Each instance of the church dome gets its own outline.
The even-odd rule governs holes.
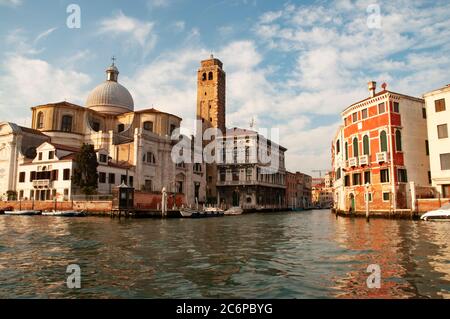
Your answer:
[[[115,115],[127,112],[134,111],[134,101],[129,91],[123,86],[117,82],[119,72],[116,66],[113,64],[106,70],[107,76],[107,80],[95,88],[89,95],[86,102],[86,107],[94,110],[98,112]]]

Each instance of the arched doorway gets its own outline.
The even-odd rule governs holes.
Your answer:
[[[354,213],[355,211],[355,198],[354,194],[350,194],[350,213]]]
[[[232,199],[232,203],[233,207],[237,207],[240,206],[240,195],[238,191],[233,191]]]

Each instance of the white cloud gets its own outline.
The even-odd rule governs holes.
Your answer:
[[[0,0],[0,5],[2,5],[14,7],[20,6],[22,4],[22,0]]]
[[[34,42],[35,44],[49,36],[50,34],[57,30],[56,26],[55,28],[51,28],[41,33],[35,38]]]
[[[127,42],[132,44],[137,43],[144,52],[144,55],[148,54],[154,47],[158,38],[154,30],[154,22],[140,21],[142,20],[127,16],[120,10],[115,16],[102,20],[100,24],[99,34],[103,34],[115,37],[118,36],[123,36],[123,41],[130,40]]]
[[[63,101],[65,100],[76,103],[84,103],[83,99],[86,95],[86,89],[90,81],[90,77],[82,73],[70,70],[58,68],[43,60],[31,58],[19,55],[10,55],[3,63],[0,78],[0,118],[12,121],[30,116],[30,107],[41,104]],[[15,110],[13,115],[11,110]]]

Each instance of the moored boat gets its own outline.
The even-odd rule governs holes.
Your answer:
[[[182,208],[181,210],[180,208],[180,213],[183,218],[202,218],[215,217],[219,217],[224,216],[224,212],[222,210],[209,208],[210,209],[205,209],[204,211],[189,209],[191,208]]]
[[[42,215],[44,216],[63,217],[85,217],[86,215],[87,214],[83,211],[53,211],[51,212],[43,212]]]
[[[243,213],[243,209],[239,207],[233,207],[229,209],[224,212],[225,215],[230,216],[242,215]]]
[[[421,216],[421,220],[428,221],[450,221],[450,204],[447,204],[436,210],[428,212]]]
[[[18,216],[30,216],[41,215],[41,211],[29,210],[23,210],[19,211],[5,211],[5,215]]]

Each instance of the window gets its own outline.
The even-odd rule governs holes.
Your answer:
[[[24,191],[22,190],[20,190],[19,195],[19,200],[22,200],[24,196]]]
[[[361,174],[359,173],[355,173],[357,174],[353,174],[353,185],[361,185]]]
[[[348,144],[346,141],[345,146],[345,158],[347,161],[349,157],[348,154]]]
[[[371,184],[371,175],[370,171],[365,171],[364,174],[364,183],[367,184]]]
[[[153,153],[151,152],[147,152],[144,156],[143,161],[150,164],[154,164],[156,163],[156,159]]]
[[[118,127],[118,133],[120,133],[124,131],[125,129],[125,125],[123,124],[119,124]]]
[[[363,109],[361,113],[362,117],[362,119],[367,119],[368,115],[368,109]]]
[[[425,141],[426,155],[429,156],[430,155],[429,152],[429,141],[427,140]]]
[[[398,169],[397,173],[398,177],[398,182],[403,183],[407,183],[408,181],[407,177],[407,173],[406,169]]]
[[[344,184],[346,187],[350,186],[350,176],[348,175],[346,175],[344,179]]]
[[[208,74],[204,73],[202,75],[202,81],[205,81],[207,79],[207,75]]]
[[[102,184],[106,183],[106,173],[102,172],[100,172],[99,175],[99,183],[103,183]]]
[[[237,169],[233,169],[232,172],[232,180],[235,181],[239,181],[239,171]]]
[[[364,155],[368,155],[370,154],[370,150],[369,137],[370,136],[366,135],[363,138],[363,153]]]
[[[441,170],[450,170],[450,153],[445,153],[447,154],[440,154]]]
[[[133,187],[134,181],[134,177],[133,176],[129,176],[129,185],[127,186]]]
[[[152,180],[145,180],[144,186],[144,190],[147,191],[152,191]]]
[[[445,99],[439,99],[441,100],[436,100],[435,103],[435,111],[437,112],[441,112],[446,110]]]
[[[208,76],[208,80],[213,80],[213,73],[211,72],[209,72]]]
[[[147,121],[143,123],[143,126],[144,130],[151,132],[153,132],[153,122],[149,121]]]
[[[393,105],[393,112],[398,113],[399,113],[399,104],[398,102],[394,102]]]
[[[127,176],[125,175],[121,175],[121,185],[122,183],[126,184],[127,180]]]
[[[427,117],[427,115],[426,108],[422,108],[422,115],[425,120]]]
[[[48,159],[50,160],[54,159],[55,153],[54,151],[49,151],[48,155]]]
[[[64,189],[64,196],[68,196],[69,194],[69,189]]]
[[[108,180],[109,184],[115,184],[115,174],[113,173],[109,173]]]
[[[43,158],[43,154],[44,153],[40,152],[38,154],[38,159],[40,162]]]
[[[203,172],[202,171],[202,167],[200,163],[195,163],[193,168],[194,172],[199,173]]]
[[[20,172],[19,175],[19,183],[24,183],[26,178],[26,173],[24,172]]]
[[[355,137],[353,140],[353,157],[358,157],[359,155],[359,146],[358,139]]]
[[[402,138],[401,131],[399,130],[397,130],[395,134],[396,148],[397,151],[400,152],[402,151]]]
[[[341,141],[337,140],[336,145],[336,154],[339,154],[340,152],[340,142]]]
[[[70,180],[70,169],[64,169],[63,174],[63,180]]]
[[[106,154],[100,154],[99,157],[99,161],[102,163],[106,163],[108,162],[108,158]]]
[[[44,126],[44,116],[43,112],[39,112],[37,116],[37,129],[42,129]]]
[[[431,171],[428,171],[428,180],[429,184],[432,184],[432,180]]]
[[[389,169],[384,169],[380,170],[380,179],[381,183],[389,183]]]
[[[380,103],[378,106],[378,113],[381,114],[385,113],[385,103],[383,102],[384,103]]]
[[[358,115],[356,112],[352,114],[352,121],[353,123],[357,121],[358,119]]]
[[[64,115],[62,118],[61,131],[66,132],[72,132],[72,116],[68,115]]]
[[[367,194],[368,196],[368,201],[371,202],[372,202],[373,198],[372,193],[364,193],[364,200],[367,201]]]
[[[438,134],[438,138],[441,139],[448,138],[448,133],[447,124],[437,125]]]
[[[339,180],[341,177],[341,168],[338,168],[336,171],[336,180]]]
[[[387,146],[387,135],[385,131],[381,131],[380,136],[380,151],[383,152],[387,152],[388,147]]]
[[[175,130],[176,130],[177,126],[172,124],[171,126],[170,124],[170,135],[172,135]]]
[[[51,180],[53,181],[57,181],[59,177],[58,175],[59,171],[57,170],[53,170],[51,174]]]
[[[388,192],[384,192],[383,195],[383,201],[385,201],[385,202],[390,200],[390,193]]]
[[[252,180],[253,170],[251,168],[247,168],[246,171],[246,181],[250,181]]]
[[[182,181],[178,181],[177,183],[176,181],[176,189],[177,193],[183,194],[184,193],[183,188],[183,183]]]
[[[30,182],[31,182],[35,180],[36,180],[36,172],[34,171],[30,173]]]
[[[98,122],[93,122],[92,127],[92,128],[95,132],[99,132],[100,130],[100,123]]]
[[[222,182],[226,181],[226,171],[225,169],[221,169],[220,172],[220,181]]]

